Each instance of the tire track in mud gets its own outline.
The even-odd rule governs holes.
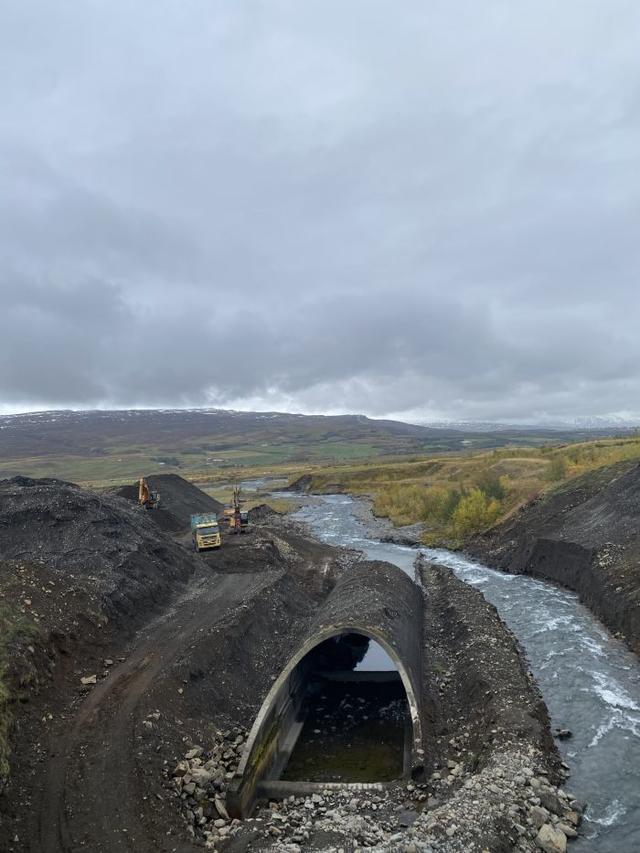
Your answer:
[[[222,621],[235,606],[256,596],[281,573],[272,571],[252,574],[217,575],[213,585],[211,576],[196,580],[171,608],[143,630],[135,641],[129,657],[96,686],[80,706],[64,732],[52,733],[47,764],[39,791],[35,792],[32,827],[29,850],[33,853],[77,853],[88,850],[97,853],[121,853],[125,851],[186,853],[195,849],[194,845],[170,835],[160,841],[149,824],[136,759],[136,711],[140,702],[159,677],[169,669],[192,642],[197,632]]]

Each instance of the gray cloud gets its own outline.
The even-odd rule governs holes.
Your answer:
[[[216,405],[433,417],[528,420],[550,416],[640,413],[640,241],[640,60],[637,49],[640,8],[631,0],[550,2],[407,2],[276,2],[225,3],[195,0],[147,3],[8,0],[0,11],[0,406]]]

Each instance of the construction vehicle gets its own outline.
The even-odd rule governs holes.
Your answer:
[[[151,490],[145,478],[140,478],[139,483],[138,503],[141,506],[148,509],[153,509],[158,508],[160,501],[160,493],[156,490]]]
[[[239,486],[235,486],[233,492],[232,504],[226,506],[224,510],[224,515],[227,520],[227,524],[229,532],[239,534],[247,531],[249,518],[248,511],[241,509],[240,489]]]
[[[206,514],[201,514],[191,515],[191,528],[194,550],[198,552],[205,550],[221,548],[221,536],[217,516],[211,513]]]

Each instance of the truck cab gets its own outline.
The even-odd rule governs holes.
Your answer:
[[[221,547],[221,536],[218,521],[215,515],[197,515],[191,517],[191,526],[194,550],[198,552],[205,550],[214,549]]]

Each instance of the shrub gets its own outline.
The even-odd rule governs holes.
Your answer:
[[[479,532],[494,523],[497,519],[501,510],[500,504],[495,498],[490,498],[478,488],[474,488],[460,500],[452,518],[453,531],[456,535],[463,538]]]
[[[499,501],[504,499],[506,492],[501,476],[486,468],[476,479],[476,486],[490,498],[494,498]]]

